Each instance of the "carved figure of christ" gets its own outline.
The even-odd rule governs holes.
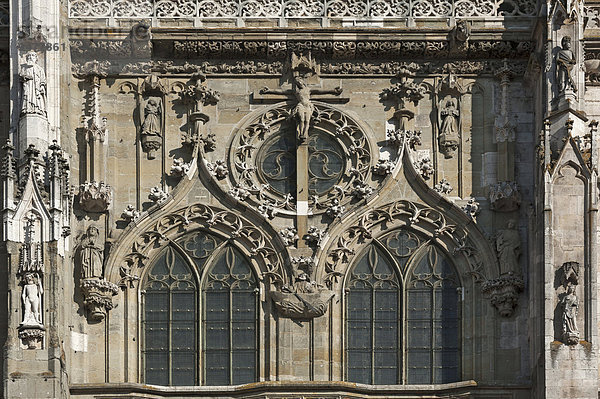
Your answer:
[[[266,86],[260,90],[260,94],[271,94],[282,95],[295,98],[297,102],[291,114],[296,122],[296,138],[297,150],[296,159],[297,183],[296,204],[297,214],[296,227],[298,231],[298,235],[301,239],[297,243],[299,248],[306,246],[304,239],[303,239],[308,229],[308,212],[309,184],[308,161],[309,159],[308,148],[306,141],[309,133],[312,117],[315,107],[311,100],[312,94],[328,94],[339,95],[343,92],[339,86],[331,90],[315,88],[310,88],[306,83],[302,77],[295,77],[292,89],[270,89]]]

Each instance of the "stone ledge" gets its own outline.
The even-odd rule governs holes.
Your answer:
[[[465,397],[482,398],[490,395],[506,394],[507,391],[530,391],[530,385],[480,386],[475,380],[467,380],[454,383],[425,385],[370,385],[339,381],[266,381],[234,386],[191,386],[171,387],[132,383],[120,383],[72,384],[69,389],[72,396],[87,395],[93,395],[97,398],[110,397],[117,395],[152,395],[156,397],[246,397],[250,395],[258,395],[262,398],[267,398],[273,395],[278,398],[295,397],[299,394],[318,394],[323,398],[339,398],[341,394],[345,397],[367,398],[372,397],[416,397],[450,398],[457,394]]]

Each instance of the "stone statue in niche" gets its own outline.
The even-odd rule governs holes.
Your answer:
[[[26,53],[25,58],[26,63],[21,66],[20,76],[22,83],[22,100],[21,115],[34,114],[45,116],[47,115],[47,90],[46,78],[44,70],[38,63],[38,54],[33,50]]]
[[[103,250],[97,243],[99,235],[99,230],[94,226],[89,226],[85,236],[81,243],[80,255],[81,265],[81,278],[84,279],[101,278],[103,273]]]
[[[24,315],[23,320],[20,326],[23,327],[42,327],[42,317],[41,306],[43,290],[41,280],[37,273],[26,273],[24,276],[24,285],[22,294],[22,298],[24,310]]]
[[[579,307],[578,299],[575,293],[575,285],[569,284],[565,294],[561,300],[559,305],[562,313],[561,317],[562,325],[562,339],[565,344],[570,345],[576,345],[579,341],[579,332],[577,326],[576,318],[578,313]]]
[[[296,121],[296,130],[298,142],[304,142],[308,136],[311,122],[315,107],[311,100],[311,94],[329,94],[340,95],[343,90],[339,87],[332,90],[328,90],[309,87],[304,78],[297,75],[294,79],[294,86],[291,90],[262,88],[259,94],[265,94],[294,95],[297,101],[296,105],[292,111],[291,115]]]
[[[496,250],[497,250],[501,274],[513,274],[517,276],[521,276],[521,273],[518,260],[521,253],[520,244],[520,237],[514,220],[509,220],[505,229],[500,230],[496,235],[495,242]]]
[[[447,94],[440,102],[438,119],[440,124],[439,142],[440,150],[446,158],[452,158],[459,145],[459,118],[460,116],[457,99]]]
[[[561,41],[561,47],[556,56],[556,76],[558,89],[558,93],[562,93],[569,89],[576,93],[577,90],[572,76],[572,72],[576,64],[575,56],[571,48],[571,38],[568,36],[564,36]]]
[[[158,97],[149,97],[144,107],[144,118],[141,129],[141,144],[143,149],[147,154],[148,159],[155,159],[155,152],[162,147],[162,99]]]

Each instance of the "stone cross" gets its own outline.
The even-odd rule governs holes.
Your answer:
[[[292,89],[270,89],[266,86],[260,90],[260,94],[271,94],[282,95],[295,98],[297,102],[291,113],[296,122],[296,134],[297,154],[296,158],[297,182],[296,204],[297,214],[297,228],[299,237],[303,238],[308,229],[308,210],[309,184],[308,163],[309,159],[308,146],[306,142],[309,132],[315,107],[311,100],[311,96],[315,94],[332,94],[338,96],[343,92],[340,86],[330,90],[317,88],[310,88],[303,77],[299,76],[294,78],[294,84]],[[298,247],[306,247],[304,240],[298,240]]]

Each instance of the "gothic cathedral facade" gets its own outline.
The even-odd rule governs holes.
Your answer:
[[[362,398],[597,399],[600,385],[599,243],[600,0],[13,0],[0,2],[0,209],[2,222],[0,252],[0,327],[2,391],[5,398]]]

